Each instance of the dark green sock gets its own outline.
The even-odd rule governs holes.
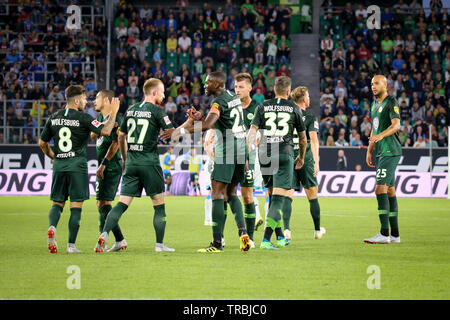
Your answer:
[[[197,189],[200,194],[201,191],[200,186],[201,185],[197,184]]]
[[[396,196],[389,198],[389,203],[390,207],[389,214],[389,221],[391,229],[391,235],[395,237],[399,237],[398,218],[398,205]]]
[[[284,201],[284,205],[282,210],[283,216],[283,221],[284,229],[289,229],[290,231],[290,220],[292,209],[292,199],[288,197],[286,197],[286,198]]]
[[[107,216],[103,230],[103,232],[107,232],[109,234],[110,231],[116,226],[117,226],[119,220],[122,214],[127,210],[128,206],[125,204],[119,201],[111,210]]]
[[[58,205],[54,204],[50,210],[49,213],[49,226],[52,226],[57,227],[58,222],[60,218],[61,214],[64,208]]]
[[[167,186],[167,192],[170,193],[171,183],[168,183]]]
[[[271,201],[267,218],[267,227],[272,229],[272,230],[276,231],[276,229],[281,227],[282,208],[283,208],[286,197],[279,195],[272,195],[271,197]],[[269,241],[270,241],[270,237],[268,240],[265,235],[265,239]]]
[[[99,209],[100,215],[100,232],[101,234],[104,227],[105,222],[109,212],[112,210],[112,206],[108,204],[106,205],[105,205]],[[116,241],[117,242],[122,241],[124,238],[120,228],[118,224],[116,226],[111,229],[113,230],[111,230],[115,237]]]
[[[68,243],[75,244],[75,243],[80,225],[82,208],[71,208],[70,211],[70,217],[68,225],[69,231],[69,238]]]
[[[228,201],[229,205],[232,212],[234,214],[236,223],[239,230],[239,234],[240,236],[245,233],[246,233],[245,221],[241,203],[238,197],[234,195],[233,196],[229,196]]]
[[[256,215],[255,205],[253,201],[252,203],[248,204],[245,205],[245,214],[244,214],[247,232],[251,240],[253,240],[253,236],[254,232]]]
[[[212,202],[212,226],[213,238],[216,245],[217,246],[221,247],[221,241],[223,232],[224,210],[224,200],[222,199],[213,199]]]
[[[318,231],[320,230],[320,206],[317,198],[315,199],[309,200],[310,206],[310,211],[313,221],[315,230]]]
[[[165,208],[165,204],[160,204],[162,205],[154,206],[154,216],[153,223],[155,231],[156,237],[156,243],[163,243],[164,233],[165,233],[166,219]]]
[[[380,233],[384,236],[389,236],[389,212],[390,208],[389,205],[389,201],[387,193],[383,193],[385,194],[380,194],[376,195],[378,203],[378,210],[381,227]]]
[[[224,201],[224,212],[223,219],[221,225],[221,237],[225,236],[224,235],[224,229],[226,224],[227,216],[227,203],[228,202]]]

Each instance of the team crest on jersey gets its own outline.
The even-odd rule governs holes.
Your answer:
[[[394,112],[398,114],[399,114],[399,107],[398,106],[394,106]]]
[[[383,109],[383,108],[381,105],[380,108],[378,110],[379,113],[381,113]]]
[[[102,123],[98,121],[96,119],[92,121],[91,123],[94,127],[98,128],[101,124],[102,126]]]
[[[305,122],[306,117],[304,116],[302,116],[302,121]]]
[[[250,112],[247,116],[248,121],[249,120],[252,120],[254,117],[255,116],[251,113]]]
[[[375,117],[373,121],[373,125],[375,130],[378,130],[379,125],[379,121],[378,117]]]

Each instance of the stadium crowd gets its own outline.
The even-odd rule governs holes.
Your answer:
[[[10,6],[7,12],[5,6],[0,6],[0,102],[2,112],[0,112],[0,142],[4,141],[4,104],[6,100],[6,126],[11,126],[6,143],[37,143],[39,137],[38,126],[39,118],[42,127],[46,118],[64,105],[64,89],[71,84],[81,84],[85,86],[89,96],[93,95],[96,89],[94,78],[94,63],[106,58],[106,29],[102,18],[96,18],[94,26],[90,25],[90,17],[82,21],[80,31],[73,32],[66,28],[67,15],[65,11],[67,7],[72,1],[33,1],[9,1]],[[95,14],[102,14],[101,2],[96,1]],[[95,116],[95,111],[91,105],[87,111]],[[87,1],[79,1],[74,3],[82,4]]]
[[[122,3],[117,7],[114,24],[117,43],[115,65],[115,93],[122,98],[123,104],[121,110],[139,100],[142,95],[141,89],[143,82],[151,76],[162,80],[166,89],[166,100],[163,106],[174,124],[179,125],[185,121],[185,110],[192,105],[199,110],[207,110],[213,97],[205,96],[203,87],[207,74],[213,71],[223,71],[228,75],[227,89],[234,89],[234,75],[240,72],[249,72],[254,78],[252,98],[261,102],[274,96],[273,88],[276,75],[289,75],[290,47],[289,25],[290,9],[284,6],[263,6],[260,2],[247,0],[243,1],[242,5],[236,5],[236,1],[227,0],[225,6],[213,9],[209,2],[205,2],[202,9],[198,8],[189,13],[184,6],[187,1],[181,1],[178,9],[159,7],[152,9],[147,4],[138,10],[130,3]]]
[[[388,80],[388,92],[398,99],[402,126],[399,135],[403,146],[416,147],[429,147],[429,126],[431,125],[432,146],[446,146],[448,137],[450,89],[450,36],[449,15],[447,9],[434,8],[428,16],[418,1],[414,0],[408,5],[400,0],[391,8],[381,8],[381,28],[369,30],[366,24],[368,12],[362,4],[347,3],[344,9],[336,10],[331,1],[323,1],[324,12],[320,22],[321,33],[320,46],[320,133],[323,143],[328,146],[367,146],[371,129],[370,108],[373,97],[371,91],[371,76],[376,73],[385,74]]]

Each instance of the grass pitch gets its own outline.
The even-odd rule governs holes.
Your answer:
[[[49,255],[46,246],[47,217],[51,204],[48,197],[0,197],[0,299],[450,299],[450,199],[399,199],[399,224],[402,244],[376,245],[363,244],[363,239],[375,235],[379,229],[376,198],[320,198],[322,226],[326,227],[327,233],[322,240],[313,240],[313,224],[309,212],[309,202],[304,198],[294,199],[291,223],[293,242],[279,251],[262,251],[258,247],[263,235],[262,227],[255,235],[257,248],[248,252],[240,252],[234,217],[229,212],[225,231],[226,245],[225,252],[218,254],[200,254],[195,251],[208,245],[212,238],[211,227],[203,226],[204,214],[204,197],[171,197],[166,199],[167,226],[164,243],[177,249],[175,253],[154,253],[153,209],[148,198],[135,199],[120,221],[121,227],[129,246],[126,252],[99,254],[92,252],[98,236],[98,215],[93,197],[84,204],[77,246],[84,253],[79,255],[65,253],[68,234],[67,225],[70,212],[68,206],[64,209],[58,228],[59,254]],[[68,277],[67,267],[77,265],[81,272],[81,288],[69,290],[66,285]],[[367,273],[368,267],[373,265],[380,267],[380,289],[368,289],[367,282],[372,273]],[[260,197],[260,207],[263,211],[264,199]],[[109,246],[115,237],[111,233]]]

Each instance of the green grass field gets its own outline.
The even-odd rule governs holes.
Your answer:
[[[289,246],[277,251],[263,251],[258,248],[247,252],[240,252],[236,226],[231,214],[228,218],[225,233],[227,244],[224,253],[211,255],[197,253],[196,250],[207,245],[211,238],[211,228],[203,225],[204,198],[184,197],[171,197],[166,200],[167,224],[165,242],[176,249],[176,253],[155,253],[154,248],[153,209],[148,198],[136,199],[119,222],[130,248],[125,252],[96,254],[92,251],[98,236],[98,215],[93,198],[85,203],[77,245],[84,254],[70,255],[64,252],[67,244],[69,209],[65,208],[58,227],[58,243],[60,251],[56,256],[49,254],[46,247],[47,215],[51,204],[47,197],[0,197],[0,299],[450,299],[450,199],[399,199],[399,222],[402,244],[372,245],[362,243],[363,238],[374,236],[379,230],[376,199],[372,198],[320,198],[323,225],[328,232],[322,240],[313,240],[313,225],[307,200],[301,197],[294,201],[291,225],[293,241]],[[72,265],[80,266],[81,274],[81,289],[69,290],[66,286],[67,268]],[[367,268],[372,265],[379,266],[381,289],[370,290],[367,286],[368,275]],[[257,248],[263,235],[262,230],[255,233]],[[260,197],[260,207],[263,208],[264,199]],[[111,233],[110,246],[113,238]]]

